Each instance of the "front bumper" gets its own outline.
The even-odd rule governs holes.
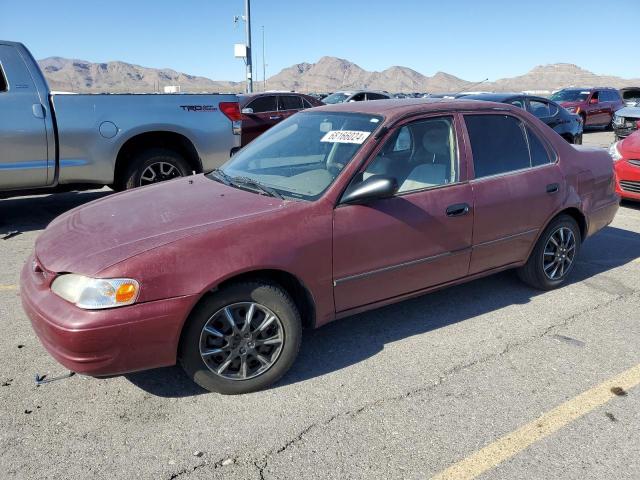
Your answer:
[[[633,133],[638,130],[638,129],[637,125],[629,126],[630,125],[619,126],[615,124],[614,125],[614,132],[617,138],[625,138]]]
[[[23,308],[30,319],[34,330],[46,350],[60,363],[71,371],[94,376],[114,375],[171,365],[175,364],[181,329],[186,318],[197,298],[193,296],[179,297],[106,310],[89,311],[80,309],[52,293],[49,286],[51,278],[33,268],[34,260],[33,255],[26,263],[22,270],[20,287]]]
[[[628,160],[624,159],[615,163],[616,183],[616,191],[622,198],[627,199],[640,201],[640,165],[631,164]]]

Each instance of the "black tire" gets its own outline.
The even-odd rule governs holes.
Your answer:
[[[541,290],[551,290],[559,287],[564,283],[574,267],[580,251],[581,243],[581,235],[579,227],[577,223],[571,216],[565,215],[561,215],[552,220],[538,240],[526,264],[517,270],[519,278],[525,283],[534,288]],[[563,227],[571,230],[575,239],[575,251],[573,259],[571,263],[561,278],[553,280],[545,273],[543,261],[545,248],[549,242],[552,235]]]
[[[575,136],[574,135],[573,144],[578,145],[582,145],[583,141],[583,137],[582,134],[579,134]]]
[[[145,150],[135,155],[126,169],[124,177],[120,183],[121,189],[129,189],[138,187],[148,183],[155,183],[174,178],[187,176],[192,172],[186,160],[178,153],[170,149],[158,148],[153,149]],[[162,176],[157,172],[158,180],[147,182],[142,176],[148,168],[156,165],[171,166],[170,175]]]
[[[263,389],[280,379],[289,369],[297,356],[301,342],[302,326],[299,311],[289,294],[277,284],[261,281],[233,284],[205,298],[192,312],[184,328],[179,348],[179,362],[186,373],[196,384],[209,391],[224,394],[243,394]],[[267,370],[253,378],[243,379],[235,379],[225,378],[213,372],[206,364],[200,352],[201,342],[201,334],[211,318],[222,309],[243,302],[253,302],[267,308],[277,316],[283,331],[283,341],[279,354]]]

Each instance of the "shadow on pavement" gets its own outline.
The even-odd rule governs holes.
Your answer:
[[[17,231],[21,233],[43,229],[55,218],[65,212],[83,204],[103,197],[113,192],[107,189],[97,191],[57,193],[42,196],[14,197],[6,199],[0,199],[0,236],[5,235],[10,232]]]
[[[485,278],[334,322],[319,329],[306,331],[300,353],[293,367],[274,388],[278,388],[327,374],[350,366],[373,356],[382,351],[385,345],[411,336],[418,335],[515,304],[526,304],[534,297],[544,293],[530,288],[519,281],[512,270]],[[571,284],[587,280],[596,275],[626,264],[640,257],[640,234],[613,227],[608,227],[584,243],[579,260],[572,273]],[[207,392],[193,385],[177,366],[134,374],[127,376],[130,381],[142,389],[152,394],[164,397],[183,397]]]

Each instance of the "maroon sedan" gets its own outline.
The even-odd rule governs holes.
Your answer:
[[[302,326],[318,327],[336,319],[515,267],[526,284],[545,290],[562,286],[573,269],[583,241],[611,222],[618,208],[611,157],[604,151],[574,148],[543,123],[521,109],[509,105],[475,101],[384,100],[322,107],[292,116],[258,138],[217,171],[116,194],[68,212],[52,222],[36,242],[35,251],[21,273],[22,302],[43,345],[62,364],[74,371],[99,377],[180,363],[193,380],[206,389],[224,393],[243,393],[263,388],[280,378],[292,364],[300,347]]]
[[[242,117],[242,126],[241,145],[244,146],[275,125],[301,110],[324,105],[322,102],[308,95],[290,92],[265,92],[239,95],[239,100]]]

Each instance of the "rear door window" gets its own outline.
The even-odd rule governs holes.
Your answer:
[[[547,118],[552,116],[549,103],[538,100],[529,100],[529,112],[539,118]]]
[[[350,101],[364,101],[365,99],[365,93],[359,93],[351,98]]]
[[[370,93],[367,93],[367,100],[375,100],[386,99],[389,98],[381,94],[375,93]]]
[[[252,108],[254,113],[260,113],[276,111],[277,109],[277,96],[263,96],[257,98],[248,104],[247,108]]]
[[[552,160],[547,150],[542,142],[539,138],[531,129],[527,127],[526,131],[527,131],[531,161],[531,166],[538,166],[551,163]]]
[[[299,110],[303,108],[302,98],[297,96],[291,95],[284,95],[280,97],[280,110]]]
[[[465,120],[470,139],[474,165],[475,177],[480,178],[511,172],[531,167],[531,159],[523,124],[518,118],[507,115],[488,114],[490,115],[466,115]]]

